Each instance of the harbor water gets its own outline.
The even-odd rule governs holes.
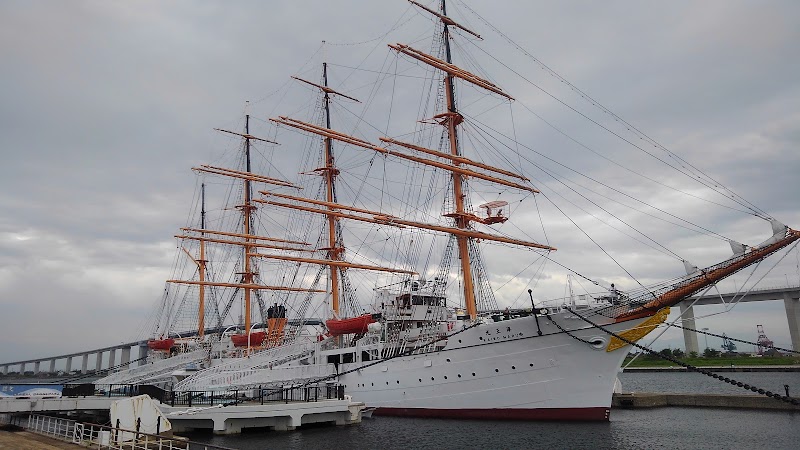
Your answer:
[[[288,432],[255,430],[238,436],[215,436],[208,434],[191,434],[191,439],[244,450],[269,449],[407,449],[411,448],[434,449],[464,448],[501,449],[534,448],[567,449],[800,449],[800,413],[777,411],[666,407],[634,410],[614,409],[609,422],[593,423],[478,421],[377,417],[352,426],[311,428]],[[696,373],[660,373],[622,373],[620,377],[624,391],[648,392],[748,394],[743,390]],[[784,393],[784,385],[790,385],[790,394],[800,396],[800,373],[793,372],[726,373],[733,379],[776,392]]]

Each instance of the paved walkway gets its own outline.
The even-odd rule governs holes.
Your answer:
[[[0,450],[59,450],[64,449],[75,450],[80,447],[74,444],[68,443],[48,437],[25,431],[11,432],[0,429]]]

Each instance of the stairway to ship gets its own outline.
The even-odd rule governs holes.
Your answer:
[[[316,343],[299,343],[294,343],[261,351],[246,357],[235,358],[200,371],[178,383],[174,389],[184,391],[195,391],[225,389],[235,386],[240,386],[240,380],[253,375],[264,369],[269,370],[273,367],[278,367],[314,354]]]
[[[113,373],[95,381],[95,385],[114,384],[132,384],[155,383],[167,379],[172,372],[177,369],[182,368],[189,364],[202,361],[207,355],[208,351],[204,349],[200,349],[190,352],[184,353],[168,358],[156,361],[140,366]]]

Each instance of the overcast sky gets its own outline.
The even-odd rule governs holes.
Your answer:
[[[299,106],[278,102],[290,75],[300,74],[317,81],[320,41],[327,40],[327,57],[338,76],[331,77],[356,95],[370,95],[341,73],[371,57],[381,64],[390,53],[384,43],[420,39],[422,49],[430,48],[428,19],[401,0],[369,1],[218,2],[8,1],[0,2],[0,241],[0,361],[47,356],[126,342],[137,337],[137,329],[160,297],[175,256],[175,231],[186,223],[197,178],[189,168],[213,160],[232,144],[212,130],[216,127],[240,129],[245,100],[265,133],[274,133],[265,118],[299,111]],[[800,3],[793,0],[761,2],[724,0],[655,2],[621,1],[475,1],[467,4],[532,55],[649,136],[789,226],[800,227],[800,62]],[[476,44],[488,51],[470,50],[491,77],[519,99],[511,107],[519,141],[579,170],[731,238],[753,245],[770,236],[769,223],[726,209],[713,213],[708,204],[661,188],[631,173],[635,172],[704,197],[709,193],[681,177],[660,178],[663,167],[578,116],[492,60],[516,60],[527,79],[585,112],[594,108],[512,46],[456,1],[452,13],[487,38]],[[559,250],[556,259],[595,279],[637,287],[555,210],[542,207],[552,220],[547,237]],[[696,326],[754,341],[756,324],[761,322],[776,345],[790,346],[782,301],[740,305],[732,313],[701,319]],[[626,246],[626,237],[600,227],[588,229],[643,281],[650,283],[682,275],[681,262]],[[726,242],[660,224],[650,229],[657,240],[701,267],[730,256]],[[632,170],[626,171],[594,157],[531,114],[526,107]],[[768,285],[800,284],[796,249],[764,283]],[[565,188],[520,160],[520,165],[549,199],[557,201]],[[548,278],[542,282],[540,297],[564,295],[564,272],[548,264]],[[527,279],[497,295],[502,305],[511,304],[528,286]],[[513,274],[522,261],[500,261],[493,267],[487,250],[487,266],[498,273]],[[385,117],[372,122],[392,135],[410,131],[414,126],[388,124]],[[655,347],[682,346],[680,332],[669,332]],[[590,114],[611,127],[620,125],[595,108]],[[578,177],[546,161],[545,166],[577,183]],[[722,308],[704,306],[695,315],[713,314]],[[626,209],[615,212],[639,223]],[[586,215],[571,209],[578,222]],[[394,27],[397,35],[383,36]]]

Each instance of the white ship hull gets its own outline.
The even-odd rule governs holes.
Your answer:
[[[378,408],[375,414],[461,418],[505,419],[607,420],[617,374],[629,347],[607,352],[610,336],[573,316],[558,314],[551,318],[566,329],[583,329],[566,334],[544,317],[539,318],[542,336],[538,335],[536,321],[532,316],[476,326],[449,338],[446,348],[438,352],[393,358],[350,373],[345,372],[370,363],[360,362],[341,365],[339,381],[346,386],[345,391],[356,400]],[[632,328],[644,320],[607,325],[609,330],[617,332]],[[570,333],[595,344],[591,345],[572,338]]]

